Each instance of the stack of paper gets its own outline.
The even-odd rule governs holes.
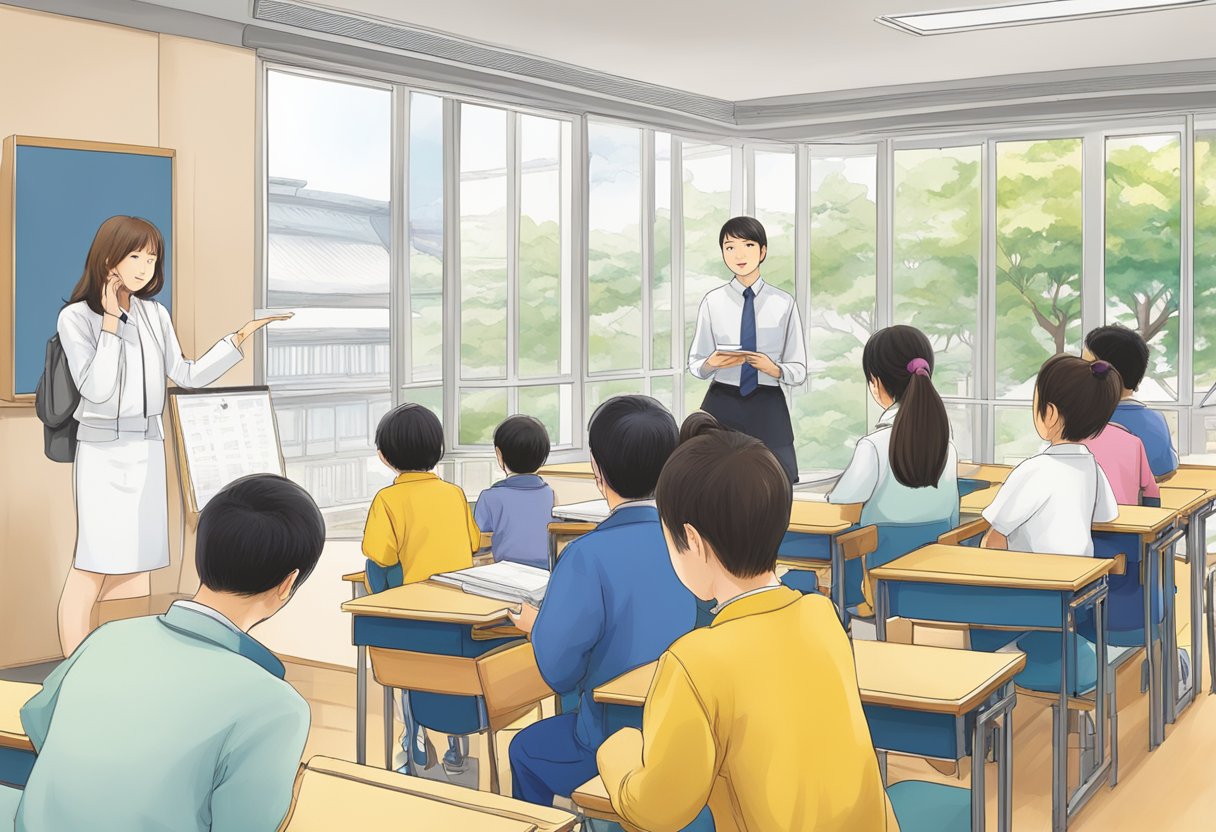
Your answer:
[[[517,603],[527,603],[538,607],[544,596],[550,574],[547,570],[508,561],[503,561],[458,571],[438,574],[432,577],[432,581],[460,588],[465,592],[483,597]]]
[[[553,509],[553,516],[565,520],[588,522],[599,522],[607,518],[610,513],[606,500],[603,499],[558,506]]]

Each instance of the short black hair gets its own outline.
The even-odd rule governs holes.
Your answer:
[[[1075,356],[1059,354],[1047,360],[1042,366],[1036,379],[1037,409],[1040,417],[1045,417],[1048,405],[1054,405],[1064,422],[1062,438],[1070,442],[1079,442],[1096,436],[1110,421],[1122,395],[1123,385],[1119,375],[1111,363],[1101,360],[1090,362]]]
[[[375,434],[376,446],[391,466],[398,471],[430,471],[437,466],[444,453],[444,439],[442,426],[437,416],[426,407],[415,403],[405,403],[387,413],[380,421]]]
[[[295,587],[301,586],[316,567],[325,541],[325,524],[322,514],[308,492],[294,482],[276,475],[258,474],[239,479],[226,486],[205,505],[200,516],[196,539],[195,563],[202,585],[213,591],[252,596],[277,587],[294,569],[299,571]]]
[[[1108,362],[1118,371],[1126,389],[1135,390],[1139,387],[1147,370],[1149,355],[1149,348],[1142,336],[1136,331],[1124,326],[1115,324],[1096,328],[1086,335],[1085,345],[1095,358]]]
[[[728,220],[721,228],[719,238],[719,248],[723,246],[728,237],[742,240],[755,242],[762,246],[767,247],[767,235],[763,226],[756,218],[745,216],[739,216]]]
[[[653,496],[662,467],[678,444],[678,429],[673,416],[655,399],[640,395],[625,395],[611,398],[600,405],[590,417],[588,433],[588,447],[606,485],[622,497],[629,499],[644,499]]]
[[[525,415],[516,415],[510,417],[497,426],[492,443],[502,454],[503,461],[507,469],[512,473],[529,474],[536,472],[547,459],[550,451],[550,440],[545,426],[536,418]]]
[[[788,529],[792,504],[792,487],[781,465],[763,443],[743,433],[720,428],[712,417],[694,413],[686,421],[680,435],[688,437],[672,455],[660,475],[656,498],[661,519],[679,550],[688,546],[685,524],[694,527],[714,550],[723,566],[737,578],[751,578],[775,570],[779,547]]]

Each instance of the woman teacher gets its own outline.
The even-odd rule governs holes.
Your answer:
[[[114,216],[100,225],[87,256],[83,274],[58,319],[57,330],[80,401],[74,415],[79,424],[73,478],[77,523],[75,555],[57,610],[62,653],[67,658],[89,633],[91,613],[108,574],[125,576],[124,585],[169,565],[166,474],[161,417],[166,397],[166,375],[184,389],[209,386],[242,360],[241,344],[262,326],[283,316],[251,321],[234,334],[228,335],[195,361],[184,359],[168,310],[152,299],[163,287],[164,240],[154,224],[136,217]]]
[[[719,242],[724,262],[735,276],[729,283],[707,293],[701,303],[687,369],[696,378],[713,381],[700,407],[723,424],[761,440],[780,462],[792,484],[798,482],[798,468],[793,443],[793,433],[786,397],[780,386],[797,387],[806,380],[806,357],[802,325],[792,296],[762,280],[760,270],[767,253],[767,236],[761,223],[751,217],[737,217],[728,221],[720,231]]]

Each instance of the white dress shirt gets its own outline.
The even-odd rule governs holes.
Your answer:
[[[799,386],[805,381],[807,373],[804,337],[798,312],[793,298],[787,293],[758,279],[753,285],[756,326],[756,352],[766,354],[781,370],[780,380],[758,371],[758,384],[768,386]],[[741,367],[716,368],[705,366],[705,362],[716,349],[723,346],[739,349],[741,342],[741,323],[744,305],[744,287],[736,277],[727,284],[707,293],[701,302],[696,329],[689,354],[688,370],[694,377],[739,386]]]
[[[178,606],[206,616],[217,621],[236,633],[243,632],[226,616],[213,608],[192,600],[179,600],[174,602],[172,606]]]

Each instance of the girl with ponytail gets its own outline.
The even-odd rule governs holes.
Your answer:
[[[934,355],[929,339],[915,327],[896,325],[874,333],[863,349],[862,368],[873,398],[884,410],[875,430],[858,441],[853,458],[828,498],[834,504],[862,504],[861,524],[878,526],[879,546],[864,562],[850,561],[846,564],[846,604],[858,604],[857,615],[872,616],[873,586],[868,577],[863,581],[861,573],[932,541],[958,524],[959,505],[957,460],[945,407],[932,382]]]

